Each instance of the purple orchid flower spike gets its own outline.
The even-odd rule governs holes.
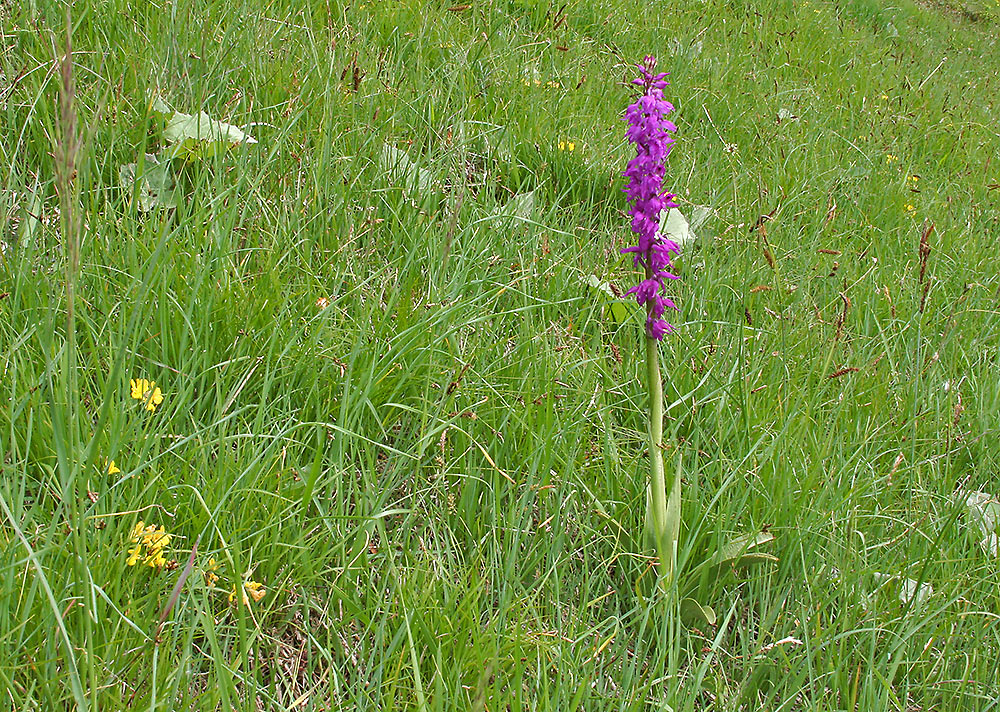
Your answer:
[[[631,82],[643,88],[643,94],[626,109],[624,119],[628,124],[627,139],[636,146],[637,155],[629,162],[623,174],[629,181],[624,190],[630,201],[631,229],[638,237],[638,244],[621,250],[633,255],[635,266],[644,268],[646,278],[628,292],[635,295],[638,303],[647,307],[646,331],[650,338],[660,340],[674,328],[663,317],[667,308],[678,309],[673,301],[663,294],[667,281],[678,278],[670,272],[671,256],[679,253],[679,245],[659,234],[659,217],[662,210],[678,206],[672,200],[674,194],[666,193],[662,186],[665,173],[665,161],[675,140],[669,135],[677,130],[676,125],[665,117],[675,108],[663,96],[666,73],[653,74],[657,59],[647,55],[638,67],[640,75]]]

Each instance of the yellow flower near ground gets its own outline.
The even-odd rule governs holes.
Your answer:
[[[209,560],[204,572],[204,578],[207,588],[214,588],[216,582],[218,581],[219,577],[216,572],[220,566],[212,556]]]
[[[117,467],[114,460],[109,460],[111,461],[106,461],[107,469],[107,474],[112,475],[117,474],[121,472],[120,468]]]
[[[156,407],[163,402],[163,396],[160,388],[155,385],[157,384],[146,379],[130,379],[131,391],[131,398],[144,401],[146,409],[151,412],[155,411]]]
[[[164,554],[165,550],[169,547],[172,537],[165,530],[164,526],[146,525],[141,519],[132,530],[131,541],[136,545],[127,551],[129,555],[126,561],[127,566],[135,566],[142,558],[142,563],[152,568],[159,569],[165,568],[168,562]]]
[[[266,590],[261,583],[251,580],[247,580],[243,585],[243,589],[241,599],[242,604],[249,607],[251,597],[254,602],[260,602],[266,594]],[[227,598],[231,604],[236,600],[237,594],[237,589],[235,585]]]
[[[560,141],[558,145],[559,150],[573,152],[575,149],[576,144],[573,142]]]

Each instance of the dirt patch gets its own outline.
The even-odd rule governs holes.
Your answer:
[[[991,18],[986,14],[976,4],[954,0],[915,0],[916,4],[933,11],[938,12],[955,20],[976,24],[989,22]]]

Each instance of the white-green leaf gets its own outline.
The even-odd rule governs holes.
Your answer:
[[[582,279],[591,289],[604,294],[610,301],[608,309],[614,322],[620,325],[626,321],[631,313],[630,304],[624,300],[619,299],[611,287],[609,282],[601,280],[598,276],[592,274]]]
[[[597,276],[592,274],[585,278],[585,280],[589,287],[604,293],[613,299],[617,299],[617,297],[607,281],[603,281]]]
[[[152,99],[150,103],[150,113],[156,118],[163,121],[167,121],[175,112],[158,96]]]
[[[683,598],[680,603],[680,613],[682,621],[689,627],[701,625],[710,626],[714,626],[717,619],[715,612],[710,606],[703,605],[693,598]]]
[[[746,555],[754,549],[775,539],[774,535],[767,532],[760,533],[740,536],[724,545],[722,547],[713,558],[713,563],[720,564],[734,562],[739,558]]]
[[[381,156],[382,166],[390,175],[393,181],[410,191],[428,191],[432,189],[434,181],[431,172],[415,164],[406,152],[386,143],[383,147]]]
[[[531,218],[534,211],[535,203],[535,191],[517,194],[510,198],[504,207],[504,214],[509,215],[527,220]]]
[[[213,119],[204,112],[192,115],[174,111],[168,116],[162,137],[171,147],[164,153],[168,157],[203,158],[212,156],[224,151],[233,146],[244,143],[253,145],[258,141],[234,125]]]
[[[166,163],[161,163],[154,154],[145,154],[143,167],[140,175],[137,163],[131,163],[123,165],[119,168],[119,177],[122,188],[126,193],[135,195],[138,209],[143,212],[149,212],[158,207],[175,208],[177,204],[174,188],[174,181],[170,174]]]
[[[696,236],[688,221],[682,213],[677,208],[671,208],[668,210],[662,211],[660,215],[660,231],[661,235],[673,241],[682,249],[686,246],[690,245],[695,242]]]
[[[965,502],[967,518],[967,527],[980,541],[980,546],[988,556],[1000,556],[1000,503],[1000,499],[986,492],[979,491],[971,492],[959,490],[959,494],[965,498]]]
[[[901,578],[898,599],[902,604],[907,605],[912,601],[915,607],[920,607],[934,594],[933,587],[927,583],[921,583],[913,579],[907,578]],[[898,577],[888,574],[884,574],[877,572],[874,575],[876,581],[885,582],[884,586]]]

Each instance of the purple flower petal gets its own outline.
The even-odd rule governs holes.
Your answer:
[[[665,162],[675,140],[669,134],[677,130],[676,125],[665,118],[675,107],[663,97],[666,73],[653,74],[656,58],[649,54],[638,67],[640,74],[631,84],[643,87],[643,94],[625,110],[624,120],[629,124],[625,136],[636,148],[636,155],[628,164],[622,175],[629,181],[623,190],[630,201],[631,228],[638,238],[638,245],[620,250],[622,254],[633,254],[635,265],[644,269],[647,277],[627,292],[635,295],[638,302],[647,306],[647,335],[659,341],[674,328],[661,318],[667,308],[677,310],[675,303],[661,294],[667,280],[677,279],[676,275],[669,272],[671,255],[679,254],[679,245],[659,234],[659,217],[662,210],[677,206],[672,200],[676,195],[664,192],[662,184],[665,173]]]

